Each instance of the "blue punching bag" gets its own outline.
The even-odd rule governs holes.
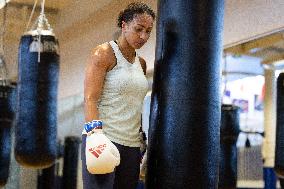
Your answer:
[[[18,80],[18,99],[15,132],[16,130],[15,145],[15,157],[18,163],[26,167],[39,168],[45,168],[50,166],[54,163],[56,156],[56,149],[57,143],[56,139],[57,125],[57,94],[59,67],[59,55],[57,51],[58,47],[57,39],[52,35],[40,35],[32,33],[34,34],[27,34],[22,36],[20,41],[18,63],[19,61]]]
[[[239,133],[240,133],[239,116],[239,108],[233,105],[227,104],[223,104],[221,108],[221,116],[220,139],[220,153],[219,174],[219,178],[218,189],[235,189],[237,186],[237,160],[238,156],[237,155],[237,147],[236,145]]]
[[[284,179],[284,73],[280,73],[277,80],[277,106],[276,125],[276,140],[275,159],[275,166],[274,168],[277,175],[279,177],[283,179]]]
[[[0,85],[0,187],[5,185],[7,182],[9,175],[10,160],[11,148],[11,129],[14,117],[13,100],[13,92],[15,88],[11,85],[4,86]]]
[[[156,58],[151,106],[149,137],[148,156],[146,178],[146,188],[153,189],[216,189],[218,186],[218,179],[220,134],[221,102],[220,92],[221,70],[222,36],[224,5],[224,0],[214,0],[210,1],[204,0],[164,0],[158,2],[157,38],[156,53]]]

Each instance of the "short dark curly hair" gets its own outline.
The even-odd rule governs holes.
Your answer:
[[[139,2],[135,2],[130,4],[124,9],[124,10],[120,12],[117,21],[117,25],[120,29],[122,26],[122,21],[127,22],[128,22],[132,21],[134,17],[138,14],[143,14],[145,13],[149,15],[154,19],[155,19],[155,14],[154,12],[147,4]]]

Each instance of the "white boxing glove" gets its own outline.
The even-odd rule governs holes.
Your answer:
[[[92,174],[104,174],[113,172],[115,167],[119,165],[120,163],[120,155],[118,150],[114,144],[103,134],[102,129],[94,129],[90,132],[88,132],[86,139],[86,149],[85,147],[86,162],[87,170]]]

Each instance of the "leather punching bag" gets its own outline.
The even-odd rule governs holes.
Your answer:
[[[282,178],[278,179],[280,180],[280,183],[281,189],[284,189],[284,179],[280,179]]]
[[[13,105],[14,97],[13,93],[15,89],[16,88],[11,85],[6,85],[8,86],[0,86],[0,187],[5,185],[7,182],[9,175],[10,160],[11,154],[11,129],[14,117],[14,109]]]
[[[64,146],[62,145],[60,141],[58,141],[57,146],[57,155],[55,164],[47,168],[41,169],[39,172],[37,179],[37,189],[57,189],[61,188],[60,185],[61,176],[58,174],[61,172],[60,165],[60,161],[59,159],[63,157]]]
[[[148,166],[146,176],[146,188],[173,189],[182,189],[186,188],[203,189],[214,189],[218,187],[218,178],[220,135],[221,102],[220,93],[221,69],[220,65],[222,49],[222,33],[223,23],[224,1],[220,0],[207,1],[205,0],[166,0],[158,2],[157,38],[156,49],[156,58],[151,106],[148,154]]]
[[[59,55],[57,52],[58,43],[56,39],[53,35],[36,35],[26,34],[21,37],[19,49],[18,91],[18,98],[16,122],[15,153],[15,157],[18,163],[24,166],[35,168],[45,168],[50,166],[53,164],[56,157],[57,108],[57,91],[59,67]]]
[[[283,179],[284,179],[284,73],[280,73],[277,80],[277,101],[276,130],[276,140],[275,159],[275,166],[274,168],[277,175],[279,177]]]
[[[76,189],[77,187],[77,174],[78,164],[79,146],[81,141],[79,137],[71,136],[65,138],[64,147],[64,159],[63,172],[62,185],[62,189],[68,188],[69,189]]]
[[[238,159],[237,152],[237,148],[236,143],[240,132],[239,117],[239,111],[238,107],[231,105],[227,104],[223,104],[221,108],[221,117],[220,140],[220,155],[219,174],[219,178],[218,189],[236,189],[237,185],[237,157]]]

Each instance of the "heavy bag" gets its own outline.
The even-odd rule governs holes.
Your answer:
[[[276,123],[276,139],[275,158],[275,166],[274,168],[276,173],[280,178],[284,178],[284,73],[280,73],[277,80],[277,104]]]
[[[218,180],[221,108],[220,86],[221,78],[221,70],[222,36],[224,5],[224,0],[218,0],[209,1],[201,0],[197,1],[169,0],[158,1],[157,39],[155,71],[153,87],[156,89],[152,92],[153,102],[151,106],[151,113],[154,112],[151,116],[150,127],[149,131],[155,133],[150,133],[148,151],[148,167],[146,173],[146,188],[173,189],[171,188],[180,189],[188,188],[201,189],[214,189],[218,187]]]
[[[40,172],[37,178],[37,189],[55,189],[57,188],[56,181],[56,164],[53,164],[53,165],[47,168],[40,170]]]
[[[76,189],[77,187],[77,174],[78,164],[79,146],[81,141],[79,137],[71,136],[65,138],[64,147],[64,159],[63,168],[62,187],[64,189]]]
[[[280,180],[280,183],[281,189],[284,189],[284,179],[280,179],[282,178],[278,179]]]
[[[0,84],[0,127],[3,128],[9,128],[12,126],[12,122],[14,117],[14,113],[13,111],[14,109],[12,100],[16,100],[12,98],[13,92],[14,87],[10,85],[5,86],[1,86]]]
[[[236,143],[240,132],[239,117],[239,108],[235,106],[227,104],[223,104],[221,107],[221,116],[220,139],[220,152],[219,175],[219,179],[218,188],[221,189],[229,189],[227,188],[233,189],[237,187],[237,157],[238,159],[237,152],[237,148]]]
[[[0,187],[4,186],[7,183],[9,175],[10,160],[11,148],[11,128],[7,127],[7,128],[0,127]]]
[[[60,167],[60,163],[59,158],[62,158],[63,156],[64,150],[64,146],[60,143],[62,142],[58,141],[57,146],[57,156],[55,164],[47,168],[41,169],[39,172],[37,179],[37,189],[59,189],[60,187],[60,182],[61,176],[60,178],[59,172],[61,172]]]
[[[45,168],[50,166],[53,164],[56,157],[57,108],[57,92],[59,68],[59,55],[57,51],[57,47],[58,43],[54,36],[50,35],[25,35],[21,37],[19,49],[18,92],[18,98],[16,122],[15,133],[16,131],[15,144],[15,157],[18,163],[26,167],[39,168]]]
[[[11,152],[11,129],[14,117],[14,110],[13,103],[14,99],[13,92],[15,88],[11,85],[7,86],[0,86],[0,187],[5,185],[7,182],[9,175],[10,160]]]

